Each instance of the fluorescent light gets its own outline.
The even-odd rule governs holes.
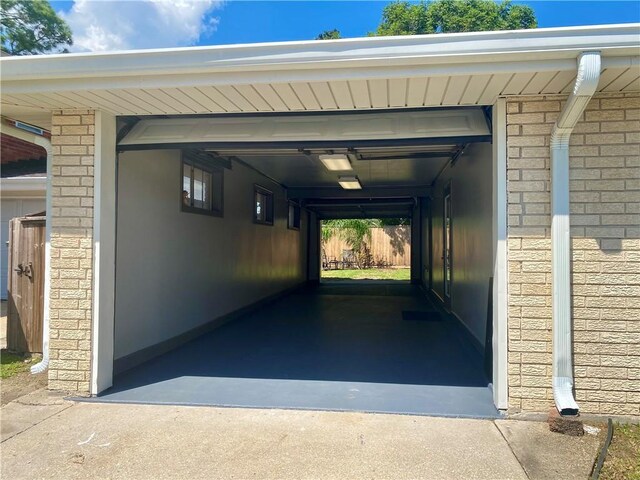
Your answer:
[[[354,190],[363,189],[357,177],[355,176],[338,176],[338,182],[342,188],[347,190],[354,189]]]
[[[320,160],[328,170],[333,171],[351,171],[352,167],[347,155],[343,154],[322,154],[318,156]]]

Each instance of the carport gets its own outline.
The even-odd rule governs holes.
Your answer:
[[[492,184],[491,116],[488,108],[474,107],[345,113],[184,116],[120,119],[118,170],[114,385],[97,400],[138,402],[324,409],[469,416],[497,416],[489,384],[491,373],[491,336],[487,337],[489,284],[492,266],[491,196]],[[334,218],[410,218],[412,227],[412,283],[368,283],[334,286],[320,284],[320,220]],[[470,204],[460,209],[460,222],[485,225],[465,235],[473,235],[471,251],[460,241],[459,263],[467,290],[456,299],[459,305],[471,302],[472,308],[452,308],[451,283],[445,286],[441,236],[453,234],[443,228],[444,195],[455,182],[458,201]],[[203,174],[206,195],[192,187],[200,182]],[[177,309],[167,309],[162,299],[174,299]],[[189,204],[178,209],[181,189]],[[204,202],[209,206],[204,216],[197,206]]]
[[[603,268],[594,285],[608,288],[580,289],[586,300],[620,323],[634,319],[617,271],[596,265],[624,262],[637,243],[634,197],[637,185],[616,169],[636,166],[638,77],[637,24],[223,46],[195,48],[2,58],[2,115],[53,133],[47,168],[47,254],[44,292],[50,303],[43,322],[43,359],[34,370],[48,369],[50,389],[96,396],[111,387],[114,379],[204,335],[248,322],[251,316],[305,295],[310,304],[327,295],[305,291],[319,281],[319,221],[323,218],[409,214],[411,221],[411,282],[428,305],[398,305],[392,317],[405,323],[403,312],[442,309],[469,337],[489,378],[494,405],[500,410],[547,411],[553,400],[561,414],[577,414],[576,396],[589,399],[595,384],[611,387],[584,410],[594,413],[638,412],[626,393],[633,381],[619,379],[576,352],[591,349],[607,361],[629,348],[625,331],[599,333],[589,308],[575,309],[571,269]],[[596,248],[616,251],[596,260],[582,252]],[[622,203],[611,213],[599,213],[602,201]],[[375,295],[353,295],[370,299],[363,308],[376,306]],[[622,346],[609,354],[609,342]]]

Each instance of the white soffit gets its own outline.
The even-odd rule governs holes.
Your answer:
[[[432,110],[351,114],[299,114],[254,116],[186,117],[144,119],[138,122],[128,135],[120,142],[119,146],[195,143],[204,144],[314,142],[380,140],[473,137],[490,135],[486,117],[480,108],[453,108]]]
[[[73,54],[1,58],[0,99],[3,115],[50,129],[50,112],[63,109],[95,109],[118,115],[164,115],[230,113],[370,110],[387,108],[490,105],[500,96],[569,94],[575,80],[578,55],[584,51],[601,51],[602,71],[598,92],[640,92],[639,24],[612,25],[509,31],[389,37],[373,37],[324,41],[287,42],[119,52]]]

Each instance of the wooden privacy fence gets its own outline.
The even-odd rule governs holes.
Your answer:
[[[375,261],[381,259],[393,266],[410,266],[411,248],[410,226],[385,226],[387,227],[372,228],[371,242],[367,242],[371,249],[371,253]],[[322,247],[324,254],[330,259],[341,259],[344,250],[349,250],[351,247],[342,240],[338,235],[334,235],[327,242],[323,242]]]
[[[11,219],[9,225],[8,272],[7,349],[18,352],[42,352],[44,303],[45,245],[45,214]]]

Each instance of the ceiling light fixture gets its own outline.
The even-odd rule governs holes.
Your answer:
[[[350,162],[346,154],[322,154],[318,156],[320,160],[327,169],[331,171],[349,171],[353,170]]]
[[[343,189],[350,190],[358,190],[362,189],[362,185],[360,184],[359,179],[355,176],[338,176],[338,182]]]

